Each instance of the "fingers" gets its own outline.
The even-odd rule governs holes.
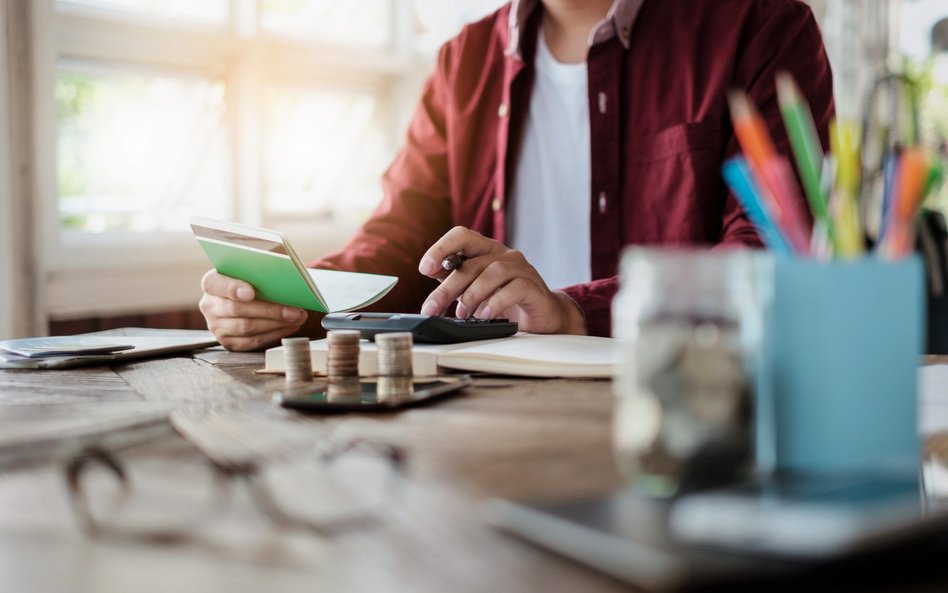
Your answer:
[[[441,262],[446,256],[456,253],[462,253],[469,258],[474,258],[479,256],[501,251],[506,248],[501,244],[465,227],[458,226],[453,228],[432,245],[420,260],[419,271],[424,275],[442,280],[450,274],[441,268]],[[463,263],[466,267],[470,261]]]
[[[234,301],[206,295],[201,301],[200,307],[205,316],[208,327],[222,345],[231,350],[242,351],[259,349],[280,338],[293,334],[304,324],[308,316],[304,310],[276,306],[281,313],[278,317],[265,317],[216,315],[214,311],[227,310],[234,307]],[[255,301],[250,303],[237,303],[242,308],[268,311],[273,304]]]
[[[202,290],[205,294],[241,301],[252,301],[255,297],[255,291],[251,285],[243,281],[219,274],[216,270],[210,270],[203,276],[201,284]]]
[[[490,296],[509,284],[513,284],[522,301],[540,298],[549,292],[541,278],[520,252],[513,250],[508,250],[500,256],[482,256],[468,261],[463,268],[452,273],[431,294],[422,309],[422,314],[431,315],[441,315],[454,300],[458,301],[456,316],[464,319],[473,313],[477,317],[485,316],[490,317],[501,314],[505,309],[492,308],[486,312],[482,305]]]
[[[510,307],[523,303],[548,292],[545,285],[536,273],[519,252],[514,252],[513,260],[500,260],[492,262],[470,286],[459,299],[475,317],[488,319],[499,316]]]
[[[245,318],[271,320],[281,320],[287,323],[300,322],[306,318],[306,314],[304,310],[294,307],[289,307],[274,303],[254,300],[246,303],[228,298],[217,297],[207,294],[201,300],[199,306],[205,317],[226,318]]]
[[[201,282],[204,293],[198,306],[206,320],[208,328],[223,346],[231,350],[243,351],[263,348],[286,336],[294,333],[306,320],[308,316],[305,310],[254,299],[253,287],[245,282],[221,275],[214,271],[206,273]]]
[[[487,298],[481,301],[474,313],[474,317],[488,319],[503,315],[505,311],[522,303],[530,297],[530,293],[536,290],[535,285],[520,277],[513,279],[494,292]]]
[[[441,284],[429,296],[420,310],[423,315],[443,315],[447,308],[467,290],[471,283],[480,276],[486,266],[490,265],[490,259],[483,257],[476,257],[465,262],[461,269],[456,270],[446,275]],[[458,316],[463,317],[459,311]]]

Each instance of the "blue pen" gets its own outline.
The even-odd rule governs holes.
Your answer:
[[[895,188],[899,157],[900,152],[900,148],[896,147],[893,151],[886,153],[883,159],[882,167],[883,179],[883,195],[880,224],[876,245],[881,245],[885,236],[889,220],[891,205]]]
[[[782,255],[793,255],[793,251],[788,240],[779,229],[767,211],[762,199],[759,187],[753,177],[747,162],[743,157],[735,157],[724,162],[722,170],[723,176],[737,199],[744,209],[752,223],[758,228],[766,244],[776,253]]]

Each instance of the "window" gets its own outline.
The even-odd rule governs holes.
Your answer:
[[[55,90],[57,113],[57,165],[58,205],[61,229],[85,232],[177,230],[190,214],[222,217],[230,214],[229,197],[233,192],[226,148],[224,85],[220,80],[127,70],[60,61]]]
[[[70,5],[98,10],[100,15],[107,15],[111,12],[113,16],[147,17],[179,20],[215,24],[222,24],[226,21],[228,13],[228,0],[68,0],[61,0],[60,4],[66,7]]]
[[[382,48],[391,46],[394,39],[394,8],[391,0],[312,0],[305,2],[294,0],[261,0],[259,8],[260,26],[266,30],[302,38],[315,37],[334,42]]]
[[[266,92],[265,129],[266,211],[275,215],[312,215],[352,222],[362,221],[377,203],[380,195],[379,174],[387,165],[391,156],[380,111],[379,95],[368,91],[361,92],[272,87]]]
[[[199,295],[198,280],[208,264],[186,227],[189,215],[205,215],[286,230],[306,259],[339,247],[381,199],[380,177],[394,156],[437,47],[466,23],[503,5],[502,0],[150,0],[40,0],[30,4],[33,14],[36,144],[37,240],[45,281],[40,300],[48,314],[57,318],[193,306]]]
[[[936,25],[944,19],[948,19],[948,4],[939,0],[904,0],[900,3],[898,25],[898,49],[901,54],[919,60],[927,59],[935,51],[943,52],[948,50],[948,30],[936,30]]]

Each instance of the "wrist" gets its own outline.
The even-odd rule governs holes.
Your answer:
[[[585,317],[579,305],[574,301],[565,293],[561,291],[554,291],[553,294],[561,309],[563,322],[558,333],[577,335],[587,335]]]

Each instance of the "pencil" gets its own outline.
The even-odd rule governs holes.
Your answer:
[[[827,198],[821,187],[823,152],[812,115],[802,95],[792,77],[784,72],[777,75],[776,81],[778,101],[806,196],[815,220],[825,225],[827,234],[832,238],[833,234],[833,227],[828,213]]]
[[[921,204],[930,169],[928,156],[923,148],[906,148],[899,159],[897,178],[897,185],[890,209],[889,222],[881,252],[886,256],[892,258],[902,257],[911,250],[914,239],[914,229],[915,217]]]
[[[836,182],[833,213],[835,218],[836,240],[836,250],[842,257],[856,257],[864,252],[864,240],[857,199],[860,182],[859,130],[854,122],[840,122],[833,120],[830,125],[831,150],[836,164]]]
[[[793,255],[793,250],[779,227],[775,223],[772,215],[768,210],[760,189],[753,176],[745,158],[741,157],[735,157],[725,162],[722,171],[724,177],[736,198],[759,231],[765,243],[776,253],[782,255]]]
[[[743,151],[751,164],[757,168],[762,168],[765,163],[777,155],[765,123],[763,119],[751,103],[748,97],[742,91],[732,91],[729,96],[730,110],[735,133]]]
[[[774,222],[779,227],[796,254],[806,254],[809,250],[809,233],[806,223],[806,214],[801,209],[801,202],[795,179],[786,162],[776,151],[765,122],[748,97],[742,91],[736,90],[729,94],[731,116],[735,134],[761,190],[761,195]]]

